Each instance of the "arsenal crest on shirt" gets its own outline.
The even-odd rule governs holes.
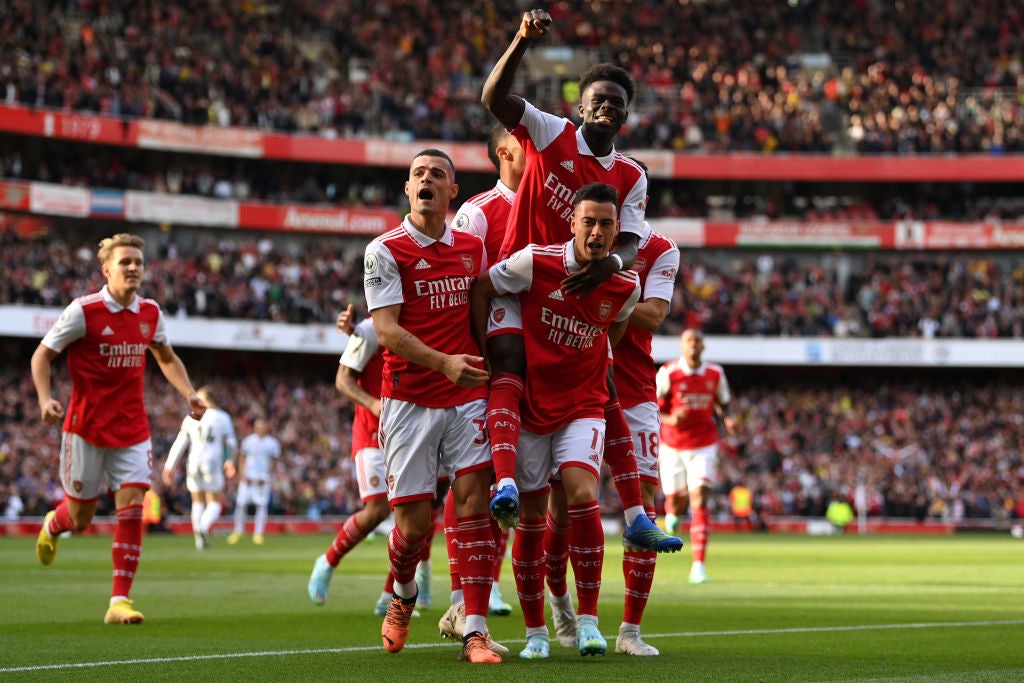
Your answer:
[[[612,302],[608,300],[602,300],[599,305],[599,316],[602,320],[606,319],[610,315],[612,306]]]
[[[150,327],[149,323],[140,323],[139,326],[140,333],[145,337],[148,337],[150,334]]]
[[[461,255],[462,262],[468,273],[475,273],[474,260],[472,256],[467,254]]]

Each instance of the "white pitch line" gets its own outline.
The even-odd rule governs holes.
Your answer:
[[[56,664],[0,668],[0,674],[7,673],[94,668],[102,667],[228,659],[324,654],[337,654],[380,650],[381,646],[361,646],[355,647],[232,653],[91,662]],[[801,627],[777,629],[756,629],[653,634],[643,633],[643,639],[681,638],[750,635],[768,635],[905,629],[950,628],[1024,625],[1024,620],[992,620],[933,623],[924,622],[918,623],[822,627]],[[454,642],[408,644],[405,649],[423,649],[443,647],[454,647]],[[526,640],[504,640],[510,643],[520,643]]]

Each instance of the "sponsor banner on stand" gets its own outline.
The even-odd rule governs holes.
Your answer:
[[[769,220],[746,220],[742,221],[706,221],[707,246],[744,247],[860,248],[867,249],[892,248],[894,240],[893,233],[893,224],[871,221],[799,221]]]
[[[93,189],[90,194],[90,215],[96,217],[123,219],[125,214],[124,201],[124,193],[119,190]]]
[[[258,130],[233,127],[203,126],[193,126],[170,122],[147,119],[141,119],[138,123],[138,146],[143,148],[228,156],[260,158],[263,152],[262,133]]]
[[[31,182],[30,188],[29,211],[37,213],[76,217],[85,217],[89,215],[90,207],[90,191],[85,188],[67,186],[47,183]]]
[[[399,225],[402,220],[401,214],[392,210],[325,207],[302,205],[277,205],[250,203],[242,203],[239,208],[239,227],[250,229],[276,230],[376,236]]]
[[[214,199],[189,195],[171,195],[147,192],[127,191],[124,196],[124,216],[126,220],[144,222],[195,225],[226,228],[235,228],[238,224],[238,201]]]
[[[191,348],[224,349],[338,355],[345,349],[348,337],[337,332],[333,323],[319,323],[299,325],[264,321],[233,320],[166,316],[165,321],[169,338],[174,347]],[[31,338],[42,338],[58,319],[63,309],[58,307],[0,305],[0,336]]]
[[[417,153],[432,146],[428,141],[403,142],[376,138],[366,140],[366,161],[370,165],[408,168]],[[452,143],[437,143],[451,158],[457,171],[483,171],[493,173],[494,168],[487,155],[486,147],[482,144]]]
[[[672,239],[679,247],[690,248],[701,247],[707,245],[707,239],[705,233],[705,221],[701,219],[669,218],[657,218],[648,220],[654,231]]]

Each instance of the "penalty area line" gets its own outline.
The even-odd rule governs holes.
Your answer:
[[[0,668],[0,674],[23,672],[66,670],[167,663],[264,657],[280,657],[325,654],[338,654],[382,650],[380,645],[335,648],[303,649],[229,653],[102,661],[7,667]],[[644,639],[684,638],[726,636],[773,635],[906,629],[953,628],[1024,625],[1024,620],[987,620],[989,621],[927,622],[871,625],[804,627],[773,629],[761,629],[643,634]],[[407,644],[405,649],[430,649],[442,647],[454,648],[457,644],[450,642]],[[526,640],[518,639],[504,642],[520,643]]]

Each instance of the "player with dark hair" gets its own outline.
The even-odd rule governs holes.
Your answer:
[[[578,128],[570,121],[541,111],[511,91],[517,69],[528,47],[546,34],[552,18],[545,10],[531,10],[522,15],[519,30],[485,82],[481,101],[519,141],[526,153],[526,167],[512,210],[500,256],[505,257],[528,244],[562,244],[571,234],[574,193],[587,183],[604,182],[618,191],[617,207],[621,230],[613,250],[601,259],[592,261],[560,283],[565,296],[584,297],[615,273],[633,266],[642,229],[647,198],[647,179],[638,163],[615,150],[614,140],[625,123],[634,87],[628,72],[612,64],[599,64],[586,72],[581,83],[581,99],[578,109],[583,124]],[[519,496],[514,474],[524,383],[524,343],[515,299],[504,299],[492,304],[502,317],[490,316],[487,354],[494,377],[488,402],[488,425],[497,482],[491,512],[503,526],[513,525],[518,518]],[[606,457],[621,497],[627,525],[624,537],[635,546],[671,552],[683,547],[681,540],[664,534],[645,514],[628,428],[613,392],[609,392],[606,420],[608,427]]]
[[[689,578],[689,583],[700,584],[709,581],[705,567],[706,549],[710,525],[710,488],[717,482],[718,443],[719,439],[717,417],[729,433],[735,433],[735,420],[729,413],[731,394],[724,370],[720,365],[703,360],[704,336],[700,330],[691,328],[683,331],[680,338],[681,357],[663,365],[657,372],[656,389],[661,420],[659,460],[661,481],[666,499],[666,527],[676,528],[688,505],[690,510],[690,533],[693,561]]]
[[[385,460],[389,499],[396,521],[388,543],[395,593],[381,628],[382,646],[391,653],[404,649],[417,596],[415,570],[433,523],[432,505],[439,473],[446,470],[451,479],[457,520],[457,558],[465,598],[466,622],[461,658],[477,663],[498,663],[502,659],[488,647],[486,619],[495,549],[487,504],[493,472],[485,425],[487,382],[489,377],[470,327],[468,288],[487,265],[483,243],[478,237],[451,229],[446,222],[449,203],[458,194],[454,165],[447,153],[430,148],[414,156],[404,188],[412,209],[400,226],[378,237],[366,247],[364,261],[364,290],[379,342],[385,348],[379,437]]]
[[[572,221],[573,239],[560,245],[544,246],[530,245],[492,267],[473,284],[472,299],[476,334],[484,336],[483,319],[493,297],[519,298],[527,354],[526,377],[529,388],[523,406],[523,427],[515,476],[522,490],[522,507],[513,548],[513,565],[526,628],[527,644],[519,656],[529,659],[549,658],[549,638],[544,612],[544,542],[551,475],[562,481],[560,501],[569,517],[569,559],[573,567],[580,608],[576,620],[576,645],[582,655],[605,654],[608,645],[599,631],[597,610],[604,551],[604,535],[597,497],[605,428],[604,417],[608,394],[606,375],[609,345],[623,333],[640,293],[636,274],[631,271],[615,274],[586,297],[565,296],[560,283],[589,263],[606,257],[619,231],[616,188],[604,183],[590,183],[576,191]]]

